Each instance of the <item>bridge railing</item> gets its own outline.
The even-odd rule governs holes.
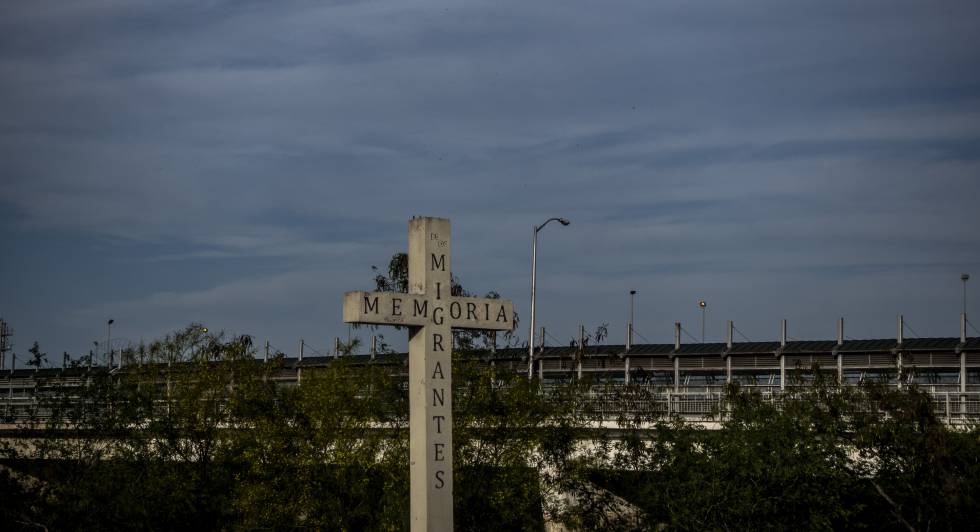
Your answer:
[[[692,393],[664,391],[653,392],[633,389],[612,389],[607,388],[587,391],[585,405],[591,414],[606,420],[616,420],[623,416],[642,419],[670,418],[676,416],[695,419],[715,418],[722,419],[729,408],[724,393]],[[936,415],[951,423],[960,423],[972,421],[980,422],[980,392],[945,392],[928,392]],[[794,396],[790,393],[785,393],[769,390],[759,394],[762,401],[777,406]],[[878,406],[869,404],[864,407],[870,409]]]
[[[608,420],[615,420],[622,416],[644,418],[683,416],[705,417],[723,410],[725,406],[724,394],[720,392],[712,393],[677,393],[668,391],[650,392],[625,389],[620,390],[600,389],[587,391],[585,399],[585,407],[590,414]]]
[[[939,415],[950,421],[954,419],[974,419],[980,421],[980,393],[974,392],[963,393],[959,392],[940,392],[931,394],[934,411]]]
[[[626,418],[651,420],[678,416],[691,419],[723,418],[729,407],[723,391],[694,393],[688,392],[675,392],[665,387],[603,386],[585,390],[582,405],[587,416],[610,421]],[[947,422],[958,424],[980,421],[980,392],[936,391],[925,390],[929,396],[935,414]],[[51,413],[42,397],[33,396],[0,394],[0,421],[9,424],[25,423],[33,420],[42,422],[50,419]],[[778,406],[789,399],[797,396],[792,389],[782,392],[768,387],[757,390],[762,401]],[[868,404],[867,408],[877,409],[876,405]]]

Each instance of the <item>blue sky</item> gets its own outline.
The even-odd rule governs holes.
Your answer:
[[[920,336],[957,336],[963,271],[980,275],[980,5],[973,1],[495,2],[263,2],[102,0],[69,2],[4,2],[0,11],[0,314],[14,329],[19,354],[37,339],[46,352],[81,354],[104,335],[105,320],[113,317],[115,343],[157,338],[194,320],[231,333],[247,333],[291,353],[301,337],[321,352],[348,330],[340,315],[343,291],[371,288],[372,269],[405,248],[407,220],[414,215],[448,216],[454,225],[454,271],[473,292],[499,291],[527,317],[531,226],[553,215],[570,218],[570,227],[550,226],[540,234],[538,321],[565,343],[580,325],[610,324],[613,341],[623,341],[629,289],[637,289],[637,331],[652,342],[670,342],[674,320],[699,331],[698,297],[708,300],[708,340],[721,340],[727,318],[752,340],[776,339],[781,317],[795,338],[833,338],[837,317],[845,317],[851,338],[893,337],[899,312]],[[404,347],[403,332],[390,331],[387,338]],[[971,283],[972,308],[980,295]]]

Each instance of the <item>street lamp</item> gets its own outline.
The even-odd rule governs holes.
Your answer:
[[[968,280],[970,279],[970,275],[967,273],[963,273],[961,276],[961,280],[963,284],[963,314],[965,317],[967,310],[967,303],[966,299],[967,293],[966,285]]]
[[[705,340],[705,314],[707,305],[705,299],[699,299],[698,304],[701,310],[701,343],[704,344]]]
[[[630,306],[628,328],[627,332],[626,349],[628,352],[631,349],[633,341],[634,321],[634,298],[637,290],[629,290],[630,300]]]
[[[553,217],[541,224],[533,227],[532,252],[531,300],[530,317],[529,353],[528,374],[529,379],[533,377],[534,343],[536,310],[536,258],[537,236],[539,231],[552,221],[557,221],[564,226],[571,224],[567,219],[563,218]]]
[[[114,322],[114,319],[108,319],[107,322],[107,338],[106,342],[107,354],[108,365],[109,369],[112,369],[112,362],[111,339],[111,326]]]

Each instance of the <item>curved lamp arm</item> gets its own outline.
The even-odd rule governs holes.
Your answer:
[[[539,231],[545,226],[552,221],[557,221],[564,226],[567,226],[571,223],[567,219],[559,217],[552,217],[547,220],[543,223],[535,227],[535,232]]]
[[[537,235],[540,230],[552,221],[557,221],[564,226],[571,224],[567,219],[559,217],[552,217],[534,228],[532,240],[532,262],[531,287],[530,326],[528,348],[528,379],[533,378],[534,356],[535,328],[535,310],[536,292],[536,257]]]

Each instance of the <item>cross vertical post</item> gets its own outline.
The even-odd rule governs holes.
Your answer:
[[[411,327],[409,335],[409,368],[411,525],[413,530],[453,529],[452,383],[451,378],[451,328],[445,317],[436,318],[437,309],[441,309],[451,295],[450,232],[449,219],[417,218],[409,222],[409,293],[428,296],[427,300],[432,306],[432,322],[424,327]]]
[[[343,313],[345,322],[380,325],[399,325],[409,327],[409,400],[411,515],[411,528],[414,532],[453,530],[452,353],[452,329],[513,330],[513,306],[510,300],[453,296],[452,292],[450,223],[447,218],[412,218],[409,224],[408,293],[354,291],[345,294]]]

